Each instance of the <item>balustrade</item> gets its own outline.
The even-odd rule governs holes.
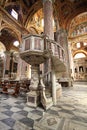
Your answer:
[[[57,56],[61,61],[65,62],[64,50],[62,46],[61,46],[56,42],[52,40],[47,39],[46,45],[47,43],[46,48],[47,50],[51,50],[53,55],[53,56]]]

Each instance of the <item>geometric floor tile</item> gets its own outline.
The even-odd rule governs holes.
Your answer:
[[[22,105],[17,105],[13,106],[16,107],[20,109],[23,109],[25,107]]]
[[[81,122],[73,121],[66,120],[64,123],[63,130],[87,130],[87,124],[82,124]]]
[[[33,127],[34,122],[35,121],[29,118],[22,118],[24,119],[20,119],[19,121],[27,126],[32,127]]]
[[[9,126],[0,121],[0,130],[6,130],[11,129]]]
[[[35,109],[33,108],[32,108],[25,106],[23,110],[24,110],[28,112],[32,111],[33,110]]]
[[[11,127],[13,127],[15,123],[15,120],[11,118],[9,118],[1,120],[3,123]]]
[[[26,116],[28,115],[28,112],[23,110],[16,112],[21,115]]]
[[[44,109],[39,107],[35,108],[30,107],[26,105],[26,100],[27,102],[26,96],[18,96],[16,99],[15,97],[0,93],[0,130],[34,130],[35,127],[35,130],[87,130],[87,85],[78,84],[74,84],[74,86],[70,88],[66,87],[64,88],[63,86],[63,92],[61,98],[58,99],[57,104],[58,105],[53,106],[49,109],[45,111]]]
[[[5,105],[4,108],[7,109],[11,109],[13,107],[9,105]]]
[[[38,110],[35,110],[31,111],[31,113],[35,114],[39,114],[37,115],[41,116],[43,115],[43,111]]]
[[[16,107],[12,107],[10,110],[13,112],[17,112],[21,110],[20,109]]]
[[[5,112],[1,112],[8,116],[12,116],[13,112],[11,111],[3,111]]]
[[[24,118],[26,117],[17,113],[15,113],[10,117],[16,120],[17,121],[23,118]]]
[[[6,115],[5,114],[0,112],[0,120],[2,120],[8,118],[10,117]]]
[[[58,112],[59,117],[69,118],[69,119],[74,117],[74,115],[72,114],[70,114],[66,112]]]
[[[38,118],[38,120],[42,117],[40,115],[31,113],[28,113],[27,117],[33,119],[33,120],[37,120]]]
[[[13,128],[15,130],[32,130],[30,129],[35,130],[33,129],[32,128],[32,127],[27,126],[24,124],[18,121],[17,120]]]
[[[61,123],[62,119],[62,118],[57,117],[59,116],[54,116],[50,114],[45,114],[45,115],[39,122],[35,121],[34,125],[34,129],[36,130],[40,130],[38,129],[43,130],[57,130],[60,123]]]

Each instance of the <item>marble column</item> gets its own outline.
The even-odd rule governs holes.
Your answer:
[[[45,34],[50,38],[48,39],[52,39],[53,41],[54,37],[53,24],[53,9],[52,0],[43,0],[43,5],[44,19],[44,34]]]
[[[22,60],[18,54],[18,62],[17,71],[17,75],[16,80],[21,80],[21,74],[22,64]]]
[[[13,78],[12,73],[13,75],[13,66],[14,62],[13,51],[10,56],[10,65],[9,72],[10,70],[9,77],[11,80]]]
[[[10,61],[10,54],[7,50],[5,53],[5,68],[4,72],[5,70],[4,79],[7,79],[8,81],[9,77],[9,73]]]
[[[68,42],[69,54],[70,67],[71,71],[71,77],[75,78],[74,77],[74,61],[71,48],[72,44],[71,42]]]
[[[55,106],[57,101],[56,94],[56,78],[54,69],[52,69],[52,95],[53,99],[53,103]]]
[[[49,39],[54,40],[54,36],[53,23],[53,7],[52,3],[53,5],[53,0],[43,0],[43,5],[44,19],[44,34],[48,36]],[[52,67],[52,74],[51,72],[52,76],[52,92],[53,104],[56,105],[56,77],[54,68]],[[51,63],[51,67],[52,65],[53,66],[52,62]]]
[[[3,62],[3,78],[2,78],[4,81],[5,77],[5,72],[6,60],[6,55],[4,53]]]

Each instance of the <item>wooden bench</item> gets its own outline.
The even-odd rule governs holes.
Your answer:
[[[8,82],[3,82],[2,85],[2,91],[1,92],[6,94],[10,94],[16,96],[19,94],[20,88],[20,84],[18,83],[13,84]]]
[[[5,81],[1,83],[2,89],[2,91],[0,92],[7,94],[13,95],[14,96],[18,96],[20,92],[21,93],[25,93],[29,92],[29,90],[30,80],[26,80],[26,81],[17,82],[13,82]]]

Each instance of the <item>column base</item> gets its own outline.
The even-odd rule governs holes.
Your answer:
[[[37,107],[40,103],[40,92],[38,91],[31,91],[27,93],[27,105],[33,107]]]
[[[56,99],[58,100],[62,95],[62,89],[61,84],[59,84],[56,80]]]

